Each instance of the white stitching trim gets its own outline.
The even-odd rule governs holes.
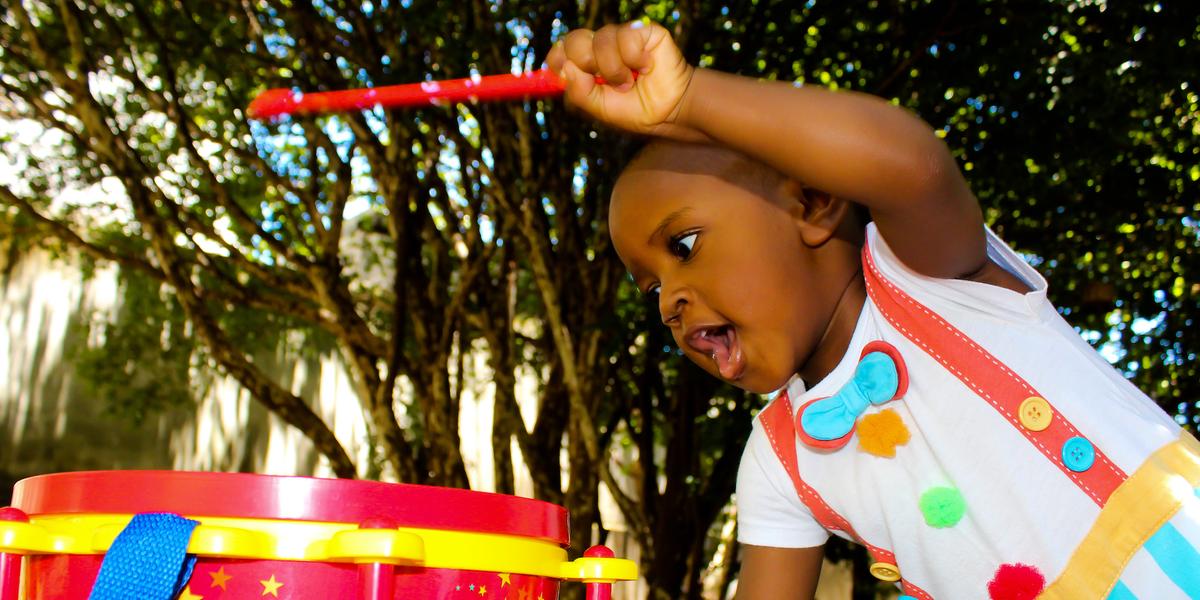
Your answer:
[[[883,284],[895,292],[897,296],[922,312],[937,325],[942,327],[963,342],[971,350],[985,357],[1005,375],[1025,390],[1028,396],[1041,395],[1026,382],[988,352],[936,314],[901,290],[885,277],[875,264],[873,254],[868,249],[866,256],[867,267]],[[901,324],[887,311],[880,308],[880,312],[889,323],[955,375],[1008,419],[1012,424],[1020,421],[1011,412],[977,384],[966,374],[953,367],[948,361],[916,335]],[[1077,473],[1065,467],[1062,463],[1061,457],[1048,448],[1039,438],[1021,427],[1016,427],[1041,450],[1044,455],[1057,465],[1088,495],[1099,505],[1103,506],[1104,502],[1093,488]],[[1122,480],[1128,478],[1096,447],[1097,462],[1103,465]],[[1072,437],[1078,435],[1078,430],[1055,410],[1057,416]],[[876,296],[872,292],[875,288],[869,278],[865,278],[869,296]]]

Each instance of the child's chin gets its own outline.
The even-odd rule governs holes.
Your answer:
[[[777,386],[765,385],[748,385],[743,382],[730,382],[735,386],[743,390],[754,394],[763,395],[767,395],[773,393],[783,387],[782,385]]]
[[[739,380],[728,382],[745,391],[756,394],[762,395],[766,395],[774,393],[784,388],[791,379],[791,374],[785,377],[779,378],[764,377],[757,374],[753,375],[746,373]]]
[[[702,362],[692,359],[692,362],[717,379],[747,392],[762,395],[771,394],[784,387],[790,379],[790,375],[777,382],[772,378],[765,378],[755,373],[749,372],[743,372],[734,380],[729,380],[725,378],[716,370],[711,362],[707,361]]]

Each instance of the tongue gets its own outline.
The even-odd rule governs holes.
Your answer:
[[[727,379],[731,379],[736,370],[734,363],[735,355],[733,328],[727,327],[722,327],[698,337],[693,344],[697,350],[707,353],[714,361],[720,374]]]
[[[737,375],[741,359],[741,353],[739,348],[736,343],[736,334],[732,328],[725,328],[717,338],[720,342],[718,345],[718,350],[714,358],[716,362],[718,370],[724,379],[731,380]]]

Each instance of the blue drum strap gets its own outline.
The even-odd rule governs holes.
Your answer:
[[[171,600],[179,594],[190,577],[196,558],[185,554],[192,532],[199,522],[168,513],[144,513],[135,515],[114,541],[104,558],[88,600],[121,600],[128,599],[157,600]]]

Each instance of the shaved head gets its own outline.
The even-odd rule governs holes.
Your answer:
[[[714,145],[680,142],[656,137],[642,148],[626,166],[615,186],[620,189],[621,180],[634,173],[654,171],[688,175],[699,175],[716,177],[755,193],[761,194],[785,178],[778,172],[770,167],[725,147]]]

